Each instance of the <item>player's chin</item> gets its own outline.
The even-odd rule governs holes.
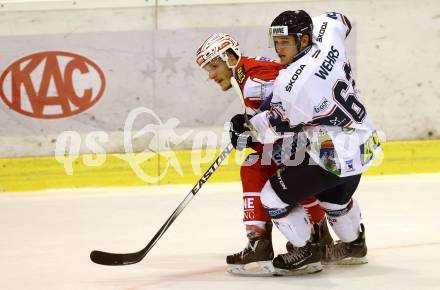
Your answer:
[[[220,85],[223,91],[226,91],[231,88],[231,83],[226,81],[222,81],[219,85]]]
[[[286,56],[282,55],[283,56],[279,56],[280,62],[281,64],[286,65],[288,64],[288,60]]]

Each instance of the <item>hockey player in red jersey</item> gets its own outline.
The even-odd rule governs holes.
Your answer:
[[[263,57],[250,57],[242,56],[238,42],[229,35],[221,33],[216,33],[203,42],[197,50],[197,64],[208,73],[210,79],[214,81],[225,91],[232,87],[229,79],[233,76],[237,81],[245,99],[245,105],[256,113],[266,109],[265,105],[269,103],[272,92],[273,83],[278,74],[279,70],[283,69],[284,65]],[[242,182],[244,205],[244,215],[243,220],[249,242],[247,247],[242,251],[227,257],[228,271],[233,274],[253,275],[262,273],[248,270],[245,265],[257,261],[263,273],[271,274],[273,270],[271,262],[274,255],[272,246],[271,235],[272,226],[271,219],[266,210],[261,203],[260,193],[265,183],[275,172],[279,166],[272,160],[266,163],[262,161],[263,145],[249,140],[248,146],[252,147],[256,152],[249,155],[241,167],[240,173]],[[328,238],[332,239],[326,227],[323,210],[321,210],[316,199],[312,197],[301,202],[307,212],[312,223],[320,223]],[[241,128],[245,122],[242,113],[232,117],[231,141],[235,148],[240,151],[237,131],[241,132]]]

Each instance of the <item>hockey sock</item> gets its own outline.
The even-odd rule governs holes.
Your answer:
[[[255,223],[251,225],[247,224],[245,225],[246,227],[246,232],[248,239],[252,240],[257,239],[258,239],[266,234],[266,222],[255,222]]]
[[[253,222],[256,220],[257,224],[262,222],[264,227],[264,222],[272,220],[266,210],[263,206],[261,202],[260,196],[260,192],[243,192],[243,199],[244,213],[243,220],[245,224],[254,224]]]
[[[299,202],[304,208],[306,212],[311,223],[313,223],[317,224],[322,220],[325,215],[325,211],[320,207],[319,202],[316,198],[312,197]]]
[[[324,209],[327,214],[327,218],[332,228],[341,241],[346,242],[351,242],[357,239],[359,235],[360,231],[361,211],[355,199],[351,199],[348,203],[341,205],[325,202],[320,202],[321,207]]]

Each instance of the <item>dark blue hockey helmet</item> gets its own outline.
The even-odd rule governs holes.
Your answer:
[[[270,29],[270,36],[295,35],[299,39],[303,35],[309,35],[311,41],[312,38],[313,28],[313,23],[311,18],[308,13],[303,10],[299,10],[293,11],[288,10],[283,12],[276,17],[272,22]]]

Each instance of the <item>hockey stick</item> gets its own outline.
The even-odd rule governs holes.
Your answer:
[[[124,253],[112,253],[94,250],[90,254],[90,259],[97,264],[113,266],[122,265],[128,265],[140,262],[154,246],[178,216],[192,199],[202,186],[210,177],[214,172],[227,157],[233,148],[232,144],[230,142],[191,190],[185,198],[166,221],[148,244],[144,248],[137,252],[122,254]],[[246,115],[246,111],[243,96],[235,78],[231,78],[231,83],[241,101],[245,115],[245,120],[249,125],[250,123]]]
[[[124,265],[128,265],[140,262],[154,246],[175,220],[204,184],[227,157],[233,148],[232,144],[230,142],[223,150],[222,152],[194,186],[188,194],[162,226],[145,248],[137,252],[122,254],[124,253],[112,253],[94,250],[90,255],[90,259],[94,262],[98,264],[111,266]]]
[[[243,110],[244,120],[250,131],[250,134],[253,138],[253,140],[258,140],[258,136],[257,132],[255,128],[249,120],[248,115],[247,117],[246,107],[243,94],[237,81],[234,77],[231,77],[230,81],[233,88],[235,92],[239,98],[242,104]],[[261,110],[257,110],[254,114],[258,114]]]
[[[237,81],[234,77],[231,77],[230,80],[232,86],[235,92],[239,98],[241,102],[243,109],[244,118],[246,123],[251,130],[251,135],[254,131],[255,133],[255,130],[253,126],[250,122],[247,116],[246,109],[246,107],[243,94]]]

